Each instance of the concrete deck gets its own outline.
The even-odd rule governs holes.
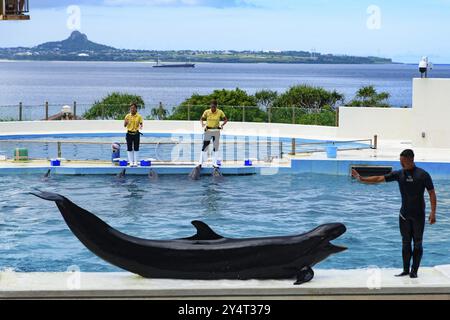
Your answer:
[[[342,150],[338,150],[336,158],[327,158],[326,152],[304,153],[299,153],[294,156],[285,154],[282,160],[276,159],[272,162],[254,162],[252,167],[245,167],[242,162],[228,161],[224,162],[221,170],[224,175],[244,175],[257,174],[270,175],[280,173],[313,173],[348,176],[353,165],[390,166],[395,170],[400,169],[399,154],[403,149],[412,148],[410,141],[386,140],[380,142],[377,149]],[[187,162],[154,162],[152,167],[141,167],[135,168],[114,166],[108,161],[63,161],[62,167],[49,167],[49,161],[43,160],[33,160],[26,162],[17,162],[9,160],[0,160],[0,174],[45,174],[50,168],[52,174],[63,175],[114,175],[126,168],[128,175],[147,175],[151,168],[161,175],[187,175],[196,164]],[[450,179],[450,149],[422,148],[415,148],[416,160],[417,165],[428,171],[433,178]],[[207,175],[211,174],[211,165],[206,164],[201,173]]]
[[[300,299],[450,299],[450,265],[431,268],[422,268],[419,272],[419,278],[415,279],[393,277],[401,271],[397,269],[319,270],[315,270],[315,278],[310,282],[297,287],[293,285],[294,280],[267,280],[263,281],[255,280],[241,281],[219,280],[210,281],[161,279],[147,279],[128,273],[26,273],[0,272],[0,299],[67,299],[90,298],[163,299],[281,299],[285,300]]]

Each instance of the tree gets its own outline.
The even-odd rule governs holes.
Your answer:
[[[129,113],[130,103],[136,103],[138,110],[145,108],[145,104],[141,96],[134,95],[125,93],[113,92],[104,98],[100,101],[96,101],[91,108],[84,113],[83,118],[90,120],[101,119],[115,119],[117,120],[122,119]]]
[[[160,102],[158,107],[151,110],[151,117],[147,117],[147,119],[165,120],[167,118],[168,112],[163,106],[161,102]]]
[[[262,90],[255,93],[255,97],[257,104],[265,109],[268,109],[278,97],[278,92],[270,90]]]
[[[274,102],[274,106],[295,107],[308,109],[313,110],[319,110],[325,106],[329,106],[335,108],[337,104],[344,101],[344,95],[335,91],[328,91],[322,88],[306,85],[298,85],[292,87],[286,92],[279,96],[277,100]]]
[[[335,109],[339,103],[343,103],[344,99],[344,95],[336,91],[329,91],[319,87],[315,87],[307,85],[298,85],[292,87],[287,91],[279,96],[273,103],[273,108],[271,108],[271,117],[273,122],[319,125],[327,125],[331,126],[335,125]]]
[[[266,113],[257,106],[257,102],[254,96],[250,95],[242,89],[237,88],[234,90],[227,90],[225,89],[212,91],[213,93],[206,95],[193,94],[190,98],[187,99],[178,106],[174,108],[172,116],[169,117],[170,120],[187,120],[188,118],[192,120],[198,120],[206,109],[208,109],[212,100],[216,100],[218,103],[218,107],[223,110],[227,117],[231,121],[242,121],[244,115],[246,121],[250,121],[261,122],[266,121]]]
[[[268,122],[272,122],[271,119],[271,111],[270,109],[275,100],[278,98],[278,92],[270,90],[262,90],[255,93],[255,98],[259,106],[263,107],[267,113],[268,121]]]
[[[384,108],[391,107],[387,101],[390,97],[390,95],[388,92],[384,92],[378,93],[373,85],[369,85],[371,86],[366,86],[362,87],[358,90],[354,99],[350,101],[349,106],[360,107],[373,107]]]

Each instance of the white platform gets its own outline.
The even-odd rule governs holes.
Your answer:
[[[412,279],[408,277],[398,278],[393,276],[401,270],[391,269],[326,270],[315,269],[315,278],[310,282],[297,287],[293,285],[294,280],[270,280],[260,281],[256,280],[240,281],[219,280],[215,281],[203,281],[164,279],[147,279],[128,273],[26,273],[4,272],[0,273],[0,298],[6,299],[25,298],[39,299],[54,298],[68,298],[72,299],[83,298],[173,299],[344,299],[420,299],[426,298],[433,299],[450,299],[450,265],[431,268],[421,268],[418,279]]]

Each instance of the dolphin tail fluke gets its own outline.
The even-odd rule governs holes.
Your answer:
[[[57,202],[61,202],[65,200],[65,198],[59,194],[48,192],[37,190],[34,192],[30,192],[30,194],[45,200]]]

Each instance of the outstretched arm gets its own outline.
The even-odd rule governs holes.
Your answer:
[[[365,177],[361,177],[359,173],[354,169],[352,169],[352,176],[359,181],[363,183],[371,184],[375,184],[385,182],[385,177],[383,176],[377,176]]]
[[[434,189],[428,191],[430,197],[431,207],[431,212],[429,218],[429,223],[432,225],[436,223],[436,217],[437,199],[436,194]]]

